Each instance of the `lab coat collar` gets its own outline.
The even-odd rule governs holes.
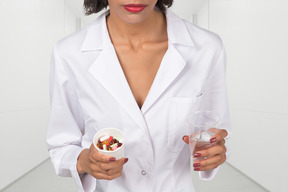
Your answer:
[[[104,48],[113,47],[109,35],[107,28],[106,21],[106,17],[109,13],[109,9],[107,11],[101,14],[98,19],[95,20],[95,22],[91,24],[87,30],[86,36],[81,47],[81,51],[93,51],[100,50]],[[167,29],[169,44],[177,44],[189,46],[194,46],[194,42],[193,41],[183,20],[182,20],[174,14],[171,10],[167,9],[166,11]],[[181,31],[181,33],[178,32]]]
[[[86,35],[81,47],[81,50],[82,52],[87,51],[94,51],[101,50],[104,48],[112,48],[113,46],[111,42],[109,34],[107,28],[106,22],[106,18],[109,13],[109,10],[107,10],[107,11],[103,13],[89,26],[88,26]]]
[[[184,21],[174,14],[171,10],[167,9],[166,10],[167,29],[169,43],[173,44],[177,44],[191,46],[195,46],[195,45],[192,38],[189,33]],[[181,30],[181,34],[180,32]]]

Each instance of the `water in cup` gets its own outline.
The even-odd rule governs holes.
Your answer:
[[[220,122],[220,117],[218,114],[211,111],[197,111],[193,113],[188,115],[186,119],[188,126],[189,132],[191,133],[189,136],[189,144],[191,155],[193,156],[195,152],[207,149],[216,145],[216,143],[210,143],[210,139],[215,135],[213,132],[209,131],[209,129],[218,127],[221,121]],[[201,158],[193,158],[193,161],[205,159],[200,157]]]

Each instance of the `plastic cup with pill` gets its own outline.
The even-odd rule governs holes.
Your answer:
[[[188,125],[189,132],[189,146],[192,157],[195,152],[207,149],[211,147],[215,146],[215,143],[210,143],[210,139],[215,135],[213,132],[209,131],[209,129],[214,128],[218,128],[221,122],[221,120],[220,115],[214,112],[210,111],[197,111],[187,116],[186,121]],[[201,158],[193,158],[193,161],[205,159],[200,157]]]
[[[95,134],[93,139],[93,143],[95,147],[98,151],[99,153],[111,156],[116,158],[117,160],[124,157],[124,138],[123,133],[119,130],[115,128],[106,128],[102,129]],[[97,144],[100,138],[104,138],[108,136],[111,136],[115,138],[117,138],[118,141],[122,143],[122,145],[116,149],[112,151],[111,151],[100,149],[97,146]]]

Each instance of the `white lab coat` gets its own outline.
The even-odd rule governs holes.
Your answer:
[[[48,127],[47,140],[50,156],[57,174],[63,176],[72,176],[81,191],[125,192],[181,192],[194,191],[190,173],[190,154],[188,145],[182,141],[182,136],[189,134],[185,118],[188,113],[197,110],[210,110],[221,114],[223,120],[220,128],[230,130],[225,81],[225,56],[223,46],[219,37],[213,33],[197,27],[181,19],[167,9],[168,49],[164,57],[149,93],[141,109],[139,109],[123,73],[107,31],[105,13],[90,25],[66,38],[58,42],[53,53],[51,69],[51,113]],[[89,175],[78,175],[76,168],[77,157],[82,150],[90,147],[94,135],[97,131],[107,127],[113,127],[119,129],[124,133],[125,141],[125,156],[130,159],[124,166],[122,176],[112,181],[98,180]],[[210,179],[216,174],[217,169],[199,173],[201,179]]]

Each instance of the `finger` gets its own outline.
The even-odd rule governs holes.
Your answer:
[[[121,166],[111,166],[111,164],[109,163],[99,163],[96,167],[95,165],[95,170],[93,171],[98,172],[100,172],[104,174],[111,175],[115,174],[116,173],[121,172],[123,169],[123,165]]]
[[[97,164],[99,168],[100,166],[101,170],[105,171],[112,170],[117,170],[121,169],[122,170],[124,164],[128,162],[128,158],[122,158],[113,162],[98,162]]]
[[[208,129],[212,132],[216,134],[210,139],[210,143],[214,143],[214,142],[222,140],[227,137],[228,133],[225,129],[224,129],[210,128],[212,129]]]
[[[226,141],[224,138],[223,140],[221,140],[218,142],[216,143],[219,145],[225,146]],[[225,147],[225,148],[226,148],[227,147]]]
[[[95,164],[94,163],[91,167],[93,170],[91,175],[92,175],[96,178],[101,179],[105,179],[110,180],[115,178],[121,176],[122,171],[123,169],[123,165],[128,162],[128,158],[123,158],[111,163],[99,162]]]
[[[118,172],[122,172],[124,163],[125,164],[126,162],[127,164],[128,158],[123,158],[111,163],[100,162],[94,163],[93,162],[90,166],[91,172],[90,170],[89,174],[94,176],[96,179],[96,175],[99,179],[99,176],[100,172],[102,176],[100,177],[104,179],[103,175],[105,175],[112,176],[116,174],[117,175],[120,173]]]
[[[186,135],[182,137],[182,140],[187,144],[189,144],[189,137]]]
[[[226,148],[224,144],[220,144],[224,142],[223,141],[218,142],[214,147],[209,148],[205,150],[197,151],[195,152],[194,157],[209,157],[219,154],[224,153],[226,152]]]
[[[123,166],[118,166],[120,167],[116,167],[112,169],[106,170],[106,175],[110,175],[111,176],[117,174],[118,174],[118,173],[123,171]]]
[[[108,175],[105,173],[98,172],[94,172],[93,174],[92,172],[92,176],[96,178],[97,179],[99,179],[112,180],[121,176],[122,174],[122,172],[118,172],[118,173],[112,175]]]
[[[98,162],[104,162],[109,163],[107,162],[112,162],[116,161],[116,158],[112,156],[107,155],[99,153],[99,152],[95,147],[93,144],[90,147],[90,157],[91,161],[95,163]]]
[[[217,168],[219,166],[216,162],[215,164],[210,164],[209,166],[201,167],[196,167],[195,166],[194,171],[205,171]]]
[[[204,171],[217,168],[219,165],[223,164],[226,160],[226,155],[224,154],[219,155],[221,154],[217,155],[216,155],[212,157],[208,158],[207,159],[196,162],[193,164],[195,172],[196,171]]]

